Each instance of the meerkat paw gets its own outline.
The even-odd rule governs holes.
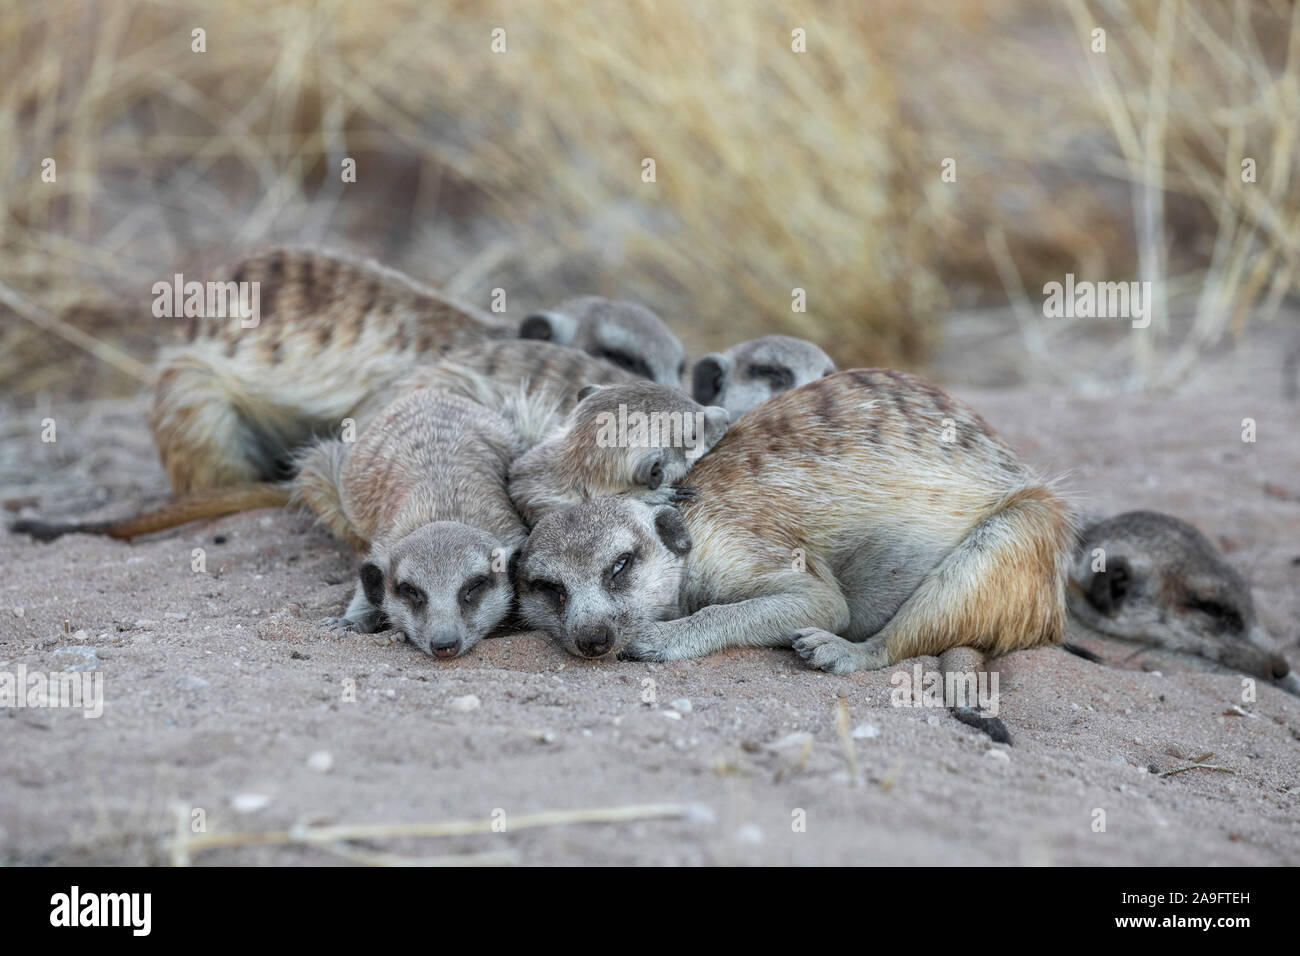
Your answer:
[[[332,629],[337,629],[349,632],[369,634],[377,633],[387,628],[388,624],[385,616],[380,612],[375,612],[358,617],[327,617],[321,620],[322,626]]]
[[[855,643],[819,628],[804,628],[795,632],[792,648],[799,657],[812,666],[831,673],[842,675],[865,669],[876,669],[888,665],[888,654],[882,642],[870,641]]]

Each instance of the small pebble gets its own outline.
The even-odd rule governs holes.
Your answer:
[[[453,698],[448,704],[448,709],[459,712],[469,712],[477,709],[482,705],[480,700],[475,694],[470,694]]]
[[[987,757],[1004,762],[1010,762],[1010,758],[1009,753],[1003,749],[994,747],[984,752]]]
[[[187,674],[179,677],[174,681],[173,685],[177,690],[186,691],[203,691],[213,686],[206,680],[194,675]]]
[[[307,760],[306,764],[309,769],[321,773],[327,773],[332,769],[334,762],[334,758],[330,752],[321,750],[312,753]]]
[[[879,727],[873,724],[867,723],[862,723],[855,727],[851,732],[851,737],[857,739],[869,739],[879,737],[881,732]]]
[[[683,714],[692,712],[693,706],[690,700],[685,698],[679,698],[671,702],[670,706],[675,710]]]
[[[231,802],[232,808],[238,813],[250,813],[259,811],[269,805],[270,799],[267,795],[248,793],[236,795]]]

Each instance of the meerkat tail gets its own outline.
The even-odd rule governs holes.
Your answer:
[[[1029,486],[1011,493],[925,576],[894,617],[870,640],[884,646],[891,662],[944,651],[957,646],[975,647],[993,656],[1036,645],[1061,643],[1065,629],[1065,582],[1072,528],[1063,502],[1042,486]]]
[[[1062,649],[1069,653],[1094,663],[1100,664],[1104,663],[1101,657],[1096,654],[1077,644],[1069,642],[1063,642],[1061,645]]]
[[[984,702],[979,699],[980,676],[986,674],[985,657],[981,651],[970,647],[956,647],[946,651],[938,658],[944,688],[962,688],[961,699],[950,702],[950,711],[957,720],[988,735],[994,742],[1012,744],[1011,737],[1005,725],[999,717],[984,706]],[[989,686],[985,677],[985,687]]]
[[[289,486],[266,482],[256,482],[233,487],[207,490],[193,493],[131,517],[93,522],[71,523],[56,523],[33,519],[20,520],[11,525],[11,531],[29,535],[36,540],[50,541],[69,533],[103,535],[123,540],[164,530],[205,518],[212,518],[265,507],[281,507],[289,504],[291,495]]]

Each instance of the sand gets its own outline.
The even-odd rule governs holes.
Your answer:
[[[276,831],[298,826],[498,820],[497,831],[465,836],[357,840],[349,852],[425,858],[474,853],[521,864],[1297,864],[1300,855],[1300,699],[1265,684],[1245,703],[1240,677],[1082,637],[1113,663],[1103,667],[1046,647],[997,660],[1002,714],[1015,744],[998,746],[938,709],[891,707],[891,670],[837,677],[807,670],[786,651],[740,651],[669,665],[575,660],[534,633],[493,639],[453,663],[431,659],[392,635],[339,635],[317,622],[341,609],[352,587],[353,557],[301,515],[261,510],[126,544],[79,535],[43,545],[0,532],[0,670],[53,672],[87,663],[103,675],[103,715],[93,720],[70,708],[0,708],[4,784],[0,791],[0,863],[168,864],[177,821],[202,820],[207,836]],[[1021,380],[984,388],[960,373],[971,357],[940,359],[937,372],[1042,470],[1058,475],[1097,514],[1142,507],[1173,511],[1206,531],[1254,583],[1261,618],[1296,665],[1300,596],[1300,456],[1296,405],[1281,397],[1279,338],[1264,336],[1235,354],[1211,361],[1181,390],[1144,396],[1111,389],[1087,398]],[[146,431],[143,398],[64,403],[6,410],[0,441],[0,498],[13,513],[113,515],[166,488]],[[340,862],[337,852],[313,846],[244,844],[191,853],[194,865]],[[671,803],[674,818],[510,828],[536,812]],[[1256,419],[1258,442],[1240,441],[1242,418]],[[42,418],[56,420],[57,442],[41,443]],[[1164,776],[1197,760],[1232,772],[1200,768]],[[848,746],[838,728],[840,700],[847,716]],[[193,571],[195,549],[202,549],[205,571]]]

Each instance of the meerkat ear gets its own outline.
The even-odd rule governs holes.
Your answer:
[[[1119,560],[1112,560],[1109,567],[1103,571],[1095,572],[1089,584],[1086,594],[1088,602],[1102,614],[1111,615],[1119,608],[1127,596],[1129,589],[1129,571],[1126,562]]]
[[[668,550],[678,556],[683,556],[689,552],[693,546],[693,542],[680,512],[672,506],[664,506],[656,512],[654,520],[655,529],[661,541]]]
[[[577,396],[577,400],[579,403],[585,400],[586,398],[600,390],[603,386],[596,384],[591,384],[585,386],[578,391]]]
[[[692,397],[701,404],[710,405],[723,393],[731,367],[731,361],[723,355],[715,353],[703,357],[696,362],[692,372]]]
[[[531,314],[524,319],[519,330],[519,338],[549,341],[559,345],[570,345],[577,334],[577,321],[570,316],[554,311],[540,311]]]
[[[368,560],[361,566],[359,574],[362,588],[368,601],[376,608],[383,607],[385,572],[381,564],[374,560]]]

